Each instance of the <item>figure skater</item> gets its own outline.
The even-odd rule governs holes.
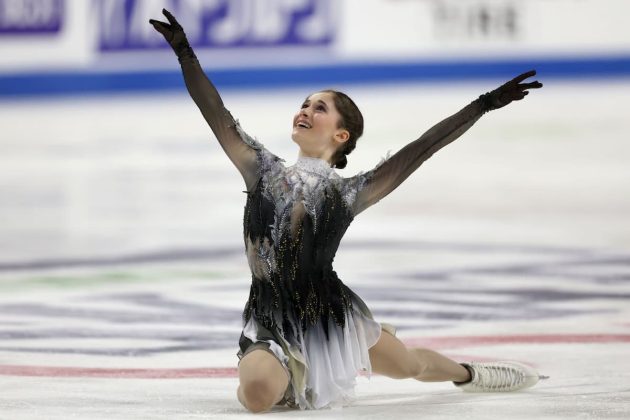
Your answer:
[[[433,154],[462,135],[485,113],[526,97],[529,90],[542,87],[540,82],[521,83],[536,72],[530,71],[481,96],[458,112],[442,121],[373,169],[349,178],[340,177],[333,168],[343,168],[363,131],[363,117],[354,102],[343,93],[331,90],[316,92],[306,98],[293,118],[292,139],[300,147],[297,162],[290,167],[242,130],[238,123],[226,109],[218,92],[205,75],[179,23],[167,10],[162,10],[169,23],[150,19],[150,24],[163,35],[178,57],[187,89],[227,155],[244,178],[247,196],[244,218],[244,243],[252,278],[249,297],[243,311],[243,328],[239,344],[239,376],[238,399],[250,412],[265,412],[277,404],[304,409],[317,409],[350,402],[359,370],[373,372],[393,378],[414,378],[420,381],[451,381],[465,391],[513,391],[533,386],[539,379],[538,373],[528,366],[512,362],[480,363],[457,363],[429,349],[407,347],[397,338],[391,325],[377,323],[365,303],[339,279],[332,265],[339,244],[352,219],[391,192]]]

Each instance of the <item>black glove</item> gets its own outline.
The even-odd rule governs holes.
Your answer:
[[[182,27],[171,13],[164,8],[162,12],[170,24],[152,19],[148,21],[157,31],[161,33],[173,49],[180,62],[184,58],[196,58],[195,54],[190,46]]]
[[[535,89],[540,88],[543,86],[541,82],[536,81],[529,83],[521,83],[523,80],[536,74],[536,70],[532,70],[518,76],[492,91],[480,96],[479,99],[482,104],[483,112],[485,112],[500,108],[514,101],[521,100],[529,93],[526,89]]]

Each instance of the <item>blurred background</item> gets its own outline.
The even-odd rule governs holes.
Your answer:
[[[290,137],[290,122],[299,102],[313,90],[331,87],[349,91],[366,115],[366,132],[342,176],[372,168],[389,151],[394,152],[437,122],[512,77],[533,68],[546,87],[521,102],[486,117],[463,138],[443,150],[388,199],[365,215],[365,226],[349,233],[351,237],[396,237],[411,233],[412,239],[444,239],[591,245],[630,248],[630,193],[627,98],[630,91],[630,31],[624,20],[630,11],[630,3],[623,0],[189,0],[0,0],[0,260],[7,266],[58,258],[69,259],[135,253],[186,252],[215,246],[240,248],[242,183],[185,91],[176,57],[147,19],[162,19],[161,7],[169,8],[181,22],[207,74],[222,92],[226,105],[250,133],[291,164],[298,152]],[[384,232],[378,219],[400,213]]]

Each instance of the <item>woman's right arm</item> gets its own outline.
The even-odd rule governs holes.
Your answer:
[[[183,29],[171,13],[163,8],[163,12],[169,23],[153,20],[149,21],[157,31],[161,33],[169,43],[176,54],[181,65],[185,83],[190,95],[198,107],[227,155],[237,168],[243,177],[248,191],[254,186],[258,177],[258,161],[256,149],[262,147],[249,139],[239,128],[238,124],[224,106],[223,102],[217,90],[204,73],[194,53],[187,40]],[[245,141],[244,137],[248,138],[249,142]]]

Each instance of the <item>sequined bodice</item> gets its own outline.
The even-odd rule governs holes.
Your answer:
[[[280,160],[270,159],[261,166],[266,168],[254,190],[248,193],[244,222],[244,237],[248,260],[252,275],[252,293],[250,297],[258,300],[249,302],[249,306],[261,309],[269,303],[271,308],[258,311],[257,317],[266,317],[275,311],[285,312],[284,317],[301,320],[306,324],[313,324],[330,312],[339,323],[343,322],[344,308],[350,304],[341,282],[332,268],[332,263],[341,239],[352,219],[351,202],[356,190],[342,178],[322,159],[300,157],[294,166],[285,167]],[[277,324],[281,319],[269,319],[270,323]]]
[[[245,237],[245,242],[249,264],[253,274],[262,278],[268,278],[269,274],[277,265],[275,259],[277,246],[281,243],[283,238],[289,238],[294,241],[299,240],[306,221],[314,236],[325,234],[319,230],[328,196],[339,191],[341,179],[326,161],[316,158],[300,157],[294,165],[287,167],[278,162],[262,177],[258,187],[262,190],[260,196],[253,195],[261,202],[249,204],[259,206],[267,211],[261,213],[256,221],[270,227],[269,233],[254,237]],[[345,217],[339,223],[351,221]],[[331,220],[326,220],[327,227]],[[330,242],[327,246],[334,246]]]

